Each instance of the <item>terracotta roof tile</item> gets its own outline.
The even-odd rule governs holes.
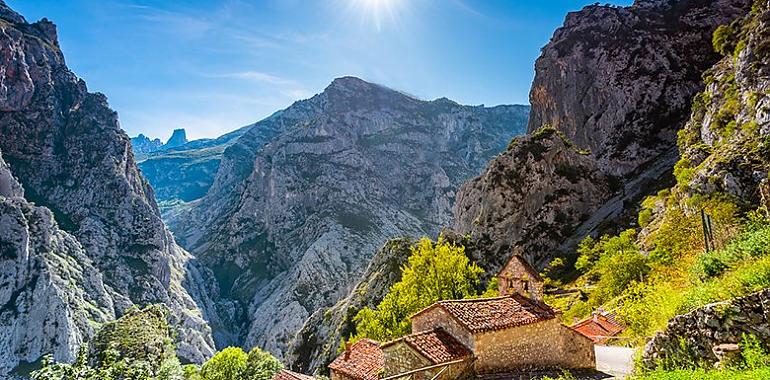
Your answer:
[[[288,370],[283,369],[277,373],[271,380],[317,380],[313,377]]]
[[[590,317],[578,322],[572,326],[570,328],[591,339],[596,343],[603,343],[607,341],[609,337],[615,336],[622,332],[625,328],[621,323],[616,320],[614,315],[595,314]]]
[[[368,380],[377,380],[384,367],[384,355],[378,342],[367,339],[363,339],[353,344],[350,348],[349,357],[344,353],[337,357],[328,367],[332,370],[342,373],[355,379]]]
[[[496,330],[525,325],[556,318],[556,311],[548,305],[517,294],[493,298],[440,301],[414,315],[413,318],[436,307],[442,307],[467,329],[474,333]]]
[[[472,355],[469,349],[440,327],[434,330],[410,335],[403,337],[404,342],[413,348],[424,356],[434,364],[444,363],[468,357]]]

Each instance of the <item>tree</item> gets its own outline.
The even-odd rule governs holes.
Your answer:
[[[251,380],[269,380],[284,367],[281,362],[268,352],[256,347],[254,347],[248,354],[248,361],[247,359],[248,368],[246,372],[246,379]]]
[[[204,364],[201,369],[201,375],[204,380],[246,380],[246,372],[248,364],[248,356],[241,348],[235,347],[227,347],[215,355]]]
[[[426,238],[421,239],[411,250],[411,254],[406,265],[401,268],[402,274],[401,280],[392,286],[388,293],[375,309],[363,308],[354,318],[357,333],[354,339],[367,338],[383,341],[408,334],[410,330],[409,316],[422,309],[440,300],[469,298],[478,295],[479,275],[484,271],[469,260],[463,247],[448,242],[440,236],[438,242],[434,243]]]

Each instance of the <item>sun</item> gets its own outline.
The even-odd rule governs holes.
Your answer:
[[[381,31],[386,24],[392,24],[397,22],[399,14],[403,11],[404,0],[349,0],[352,8],[361,16],[363,21],[371,24],[375,27],[377,31]]]

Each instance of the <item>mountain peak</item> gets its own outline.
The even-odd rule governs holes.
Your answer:
[[[185,129],[182,128],[173,130],[172,136],[168,140],[164,146],[167,148],[171,148],[183,145],[187,143],[188,141],[186,137],[186,133]]]

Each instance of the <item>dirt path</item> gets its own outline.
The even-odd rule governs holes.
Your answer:
[[[621,379],[624,378],[632,372],[633,368],[633,356],[634,350],[630,348],[625,347],[596,345],[595,347],[597,370],[614,376]]]

